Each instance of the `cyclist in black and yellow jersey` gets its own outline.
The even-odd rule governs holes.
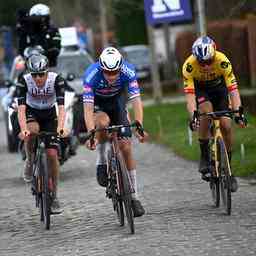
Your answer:
[[[188,58],[183,65],[183,71],[184,88],[187,104],[187,109],[190,115],[190,128],[195,131],[198,127],[199,133],[199,140],[201,153],[201,157],[199,167],[199,172],[202,173],[202,177],[205,181],[209,179],[210,163],[209,134],[209,118],[205,116],[200,118],[200,122],[192,117],[197,109],[202,113],[232,109],[237,111],[241,105],[241,101],[237,82],[233,72],[231,63],[224,54],[216,50],[216,46],[213,40],[207,36],[201,36],[193,43],[192,50],[192,55],[188,57]],[[231,116],[225,115],[220,118],[220,125],[228,153],[229,161],[231,161],[232,143]],[[236,122],[241,127],[245,127],[246,121],[244,117],[238,115],[234,117]],[[235,177],[232,175],[232,192],[237,191],[238,185]]]

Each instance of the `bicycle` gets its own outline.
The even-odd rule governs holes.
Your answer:
[[[238,112],[241,117],[243,114],[243,109],[239,107],[239,110],[216,111],[207,113],[198,113],[196,117],[204,116],[211,117],[210,130],[211,135],[210,140],[210,162],[211,166],[209,182],[212,198],[215,207],[220,207],[220,195],[221,195],[223,206],[227,214],[227,215],[231,215],[232,200],[231,191],[231,181],[232,171],[230,165],[226,147],[223,138],[220,128],[220,123],[219,118],[224,115],[228,114],[232,115]]]
[[[51,136],[56,136],[59,138],[58,134],[55,132],[41,132],[36,136],[35,151],[35,159],[33,163],[33,170],[31,190],[33,195],[35,196],[36,207],[39,208],[40,216],[40,221],[44,223],[46,229],[49,230],[50,228],[51,219],[50,218],[51,214],[60,214],[51,212],[51,205],[53,197],[53,182],[49,172],[47,161],[45,142],[46,137]]]
[[[114,211],[116,211],[118,220],[120,224],[120,226],[124,226],[125,222],[125,217],[124,212],[125,212],[131,235],[135,233],[134,220],[133,212],[132,207],[132,199],[131,195],[134,191],[127,173],[127,169],[121,152],[119,146],[118,140],[117,133],[123,129],[130,127],[135,127],[141,136],[144,135],[142,126],[137,122],[135,122],[129,125],[115,125],[104,128],[97,128],[87,134],[85,140],[90,139],[92,144],[94,139],[96,132],[104,131],[110,134],[110,142],[111,146],[107,153],[107,157],[108,169],[107,171],[108,175],[108,184],[106,188],[106,197],[113,200],[112,201]]]

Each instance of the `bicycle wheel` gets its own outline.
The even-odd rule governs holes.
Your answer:
[[[49,187],[49,182],[48,184],[49,178],[48,167],[47,162],[47,158],[45,153],[44,152],[41,156],[40,161],[40,172],[42,175],[42,199],[43,211],[45,228],[48,230],[50,229],[50,216],[51,212],[50,207],[51,201]]]
[[[219,178],[215,177],[211,178],[209,185],[210,185],[210,186],[212,198],[212,202],[213,200],[214,205],[216,208],[219,207],[220,203],[220,191]]]
[[[120,226],[124,226],[124,212],[123,203],[121,199],[118,199],[116,202],[116,209],[118,220],[120,224]]]
[[[219,172],[220,188],[223,205],[227,214],[230,215],[231,213],[231,207],[232,203],[231,194],[231,172],[227,153],[226,148],[224,142],[222,138],[218,138],[217,141],[217,145],[219,156],[218,154],[219,162]]]
[[[209,182],[210,190],[211,190],[212,200],[214,204],[215,207],[219,207],[220,203],[220,191],[219,178],[216,172],[215,151],[214,153],[214,150],[211,150],[211,157],[210,155],[211,163],[211,171],[212,175]],[[213,144],[210,146],[212,147],[215,145]]]
[[[124,161],[120,153],[117,156],[117,174],[121,176],[117,178],[119,179],[118,180],[120,188],[121,197],[124,204],[125,211],[128,225],[129,225],[130,230],[131,234],[135,234],[134,219],[132,208],[132,205],[131,200],[132,202],[131,191],[130,183],[129,179]]]
[[[42,194],[42,190],[41,186],[42,182],[42,178],[41,176],[37,176],[36,178],[35,176],[37,189],[37,194],[36,196],[38,201],[40,214],[40,218],[41,222],[44,222],[44,207]]]
[[[111,150],[109,150],[107,155],[108,157],[108,172],[109,184],[107,189],[110,195],[111,195],[113,207],[114,211],[116,211],[118,220],[120,225],[120,226],[124,226],[124,212],[122,199],[120,199],[120,195],[118,195],[117,190],[117,181],[116,172],[112,169],[117,167],[115,165],[112,161],[112,155]]]

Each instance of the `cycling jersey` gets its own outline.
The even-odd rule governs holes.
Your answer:
[[[53,108],[56,101],[60,105],[64,105],[64,101],[65,81],[61,76],[53,72],[48,72],[47,76],[48,76],[44,86],[41,89],[37,86],[30,73],[26,74],[22,76],[17,84],[16,90],[17,90],[18,105],[23,105],[25,104],[34,109],[41,110],[49,109]]]
[[[105,78],[102,70],[100,66],[99,62],[90,65],[84,74],[83,82],[84,86],[83,101],[86,103],[94,103],[94,96],[106,98],[112,97],[120,93],[123,89],[128,88],[129,100],[140,96],[140,91],[138,83],[134,66],[126,61],[124,61],[120,71],[119,77],[117,79],[113,84],[109,84]]]
[[[184,88],[184,93],[195,93],[195,86],[198,88],[216,87],[217,88],[224,85],[228,88],[229,92],[233,90],[237,89],[237,84],[236,79],[233,73],[232,66],[230,62],[226,56],[222,53],[216,50],[216,54],[212,63],[208,66],[204,66],[200,65],[196,58],[192,55],[187,59],[183,65],[183,69],[182,70],[183,74]]]

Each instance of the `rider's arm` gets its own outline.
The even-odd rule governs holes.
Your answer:
[[[241,101],[240,96],[238,89],[236,89],[234,90],[229,93],[231,102],[232,109],[234,110],[238,110],[241,105]]]
[[[94,129],[95,128],[94,117],[94,94],[93,90],[90,85],[86,84],[84,86],[83,100],[84,106],[84,118],[87,131],[90,131]]]
[[[21,131],[27,130],[26,119],[26,98],[27,88],[26,83],[24,78],[22,77],[18,82],[16,86],[16,93],[18,101],[18,119]]]
[[[238,85],[234,74],[233,71],[232,66],[230,62],[227,57],[223,54],[223,60],[220,64],[220,67],[225,80],[226,85],[228,89],[230,97],[232,109],[234,110],[238,110],[241,105],[241,101],[240,96],[238,89]]]
[[[134,119],[140,122],[141,126],[143,123],[143,106],[140,95],[140,91],[139,84],[138,84],[135,72],[134,71],[134,76],[130,77],[130,82],[129,80],[128,88],[129,100],[132,104],[133,109],[134,113]]]
[[[94,104],[90,103],[84,103],[84,116],[85,124],[88,132],[89,131],[90,131],[94,129],[95,128],[94,117]]]
[[[64,129],[65,117],[65,109],[64,104],[65,104],[64,100],[65,92],[65,87],[66,81],[59,75],[56,77],[55,84],[56,99],[58,107],[58,127],[61,131],[62,130]]]
[[[191,93],[186,93],[185,96],[187,104],[187,110],[189,113],[191,118],[193,115],[194,111],[196,111],[196,104],[195,95]]]
[[[187,60],[184,64],[182,69],[183,77],[184,91],[187,104],[187,110],[189,113],[191,118],[193,115],[193,113],[196,109],[195,88],[194,90],[193,68],[192,66]]]
[[[134,114],[134,119],[138,121],[139,121],[140,124],[143,125],[143,105],[140,97],[135,97],[137,98],[132,99],[131,103],[132,103]]]

